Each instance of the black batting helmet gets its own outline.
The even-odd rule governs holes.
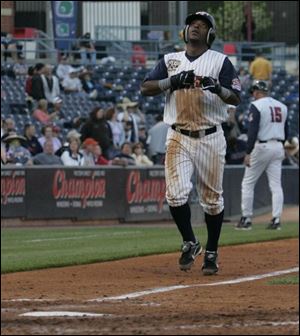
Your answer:
[[[185,21],[185,25],[186,25],[183,32],[183,36],[185,43],[188,43],[188,31],[190,23],[196,19],[199,19],[204,20],[208,23],[209,27],[209,30],[207,36],[207,41],[206,41],[209,48],[210,48],[216,36],[216,24],[214,18],[209,13],[202,11],[198,11],[200,12],[193,13],[188,15]]]
[[[251,94],[256,90],[262,91],[264,92],[268,92],[268,85],[265,81],[259,80],[255,80],[257,81],[254,81],[252,85],[249,90],[249,91]]]

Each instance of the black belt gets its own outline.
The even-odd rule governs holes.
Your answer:
[[[176,125],[174,124],[170,127],[174,130],[184,135],[189,136],[193,138],[200,138],[207,135],[214,133],[217,131],[217,127],[215,126],[211,128],[204,130],[191,131],[183,129],[181,129]]]
[[[259,143],[266,143],[270,141],[274,141],[283,142],[283,140],[275,139],[271,139],[267,140],[263,140],[265,141],[261,140],[258,140]]]

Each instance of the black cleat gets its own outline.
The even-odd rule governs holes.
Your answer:
[[[236,230],[251,230],[252,228],[252,223],[250,218],[248,217],[241,217],[240,221],[239,221],[235,227]]]
[[[196,257],[201,254],[202,250],[202,248],[199,241],[194,242],[190,241],[184,241],[182,247],[182,254],[179,260],[179,264],[180,270],[186,271],[191,269],[192,266]]]
[[[204,262],[202,266],[202,270],[204,275],[213,275],[217,273],[219,268],[217,263],[217,259],[218,255],[217,251],[206,251],[205,254],[204,258]]]
[[[273,218],[269,224],[266,228],[266,229],[275,230],[281,230],[281,227],[280,222],[278,218]]]

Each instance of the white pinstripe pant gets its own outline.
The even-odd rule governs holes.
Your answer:
[[[166,188],[166,198],[169,205],[173,207],[177,207],[186,204],[192,187],[191,177],[195,171],[196,177],[196,184],[200,202],[205,212],[211,215],[217,215],[224,209],[223,192],[223,185],[222,187],[225,160],[226,144],[222,128],[219,125],[216,132],[203,137],[199,139],[192,138],[170,129],[167,136],[167,148],[165,164]]]

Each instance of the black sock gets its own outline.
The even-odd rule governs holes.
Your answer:
[[[182,236],[184,242],[185,241],[191,241],[196,242],[196,239],[194,235],[191,223],[191,214],[190,207],[188,203],[178,207],[173,207],[169,206],[172,216]]]
[[[220,235],[222,224],[223,223],[224,209],[220,214],[216,215],[210,215],[206,213],[205,214],[205,218],[207,229],[208,237],[207,241],[206,250],[211,251],[217,251],[218,247],[218,243]]]

